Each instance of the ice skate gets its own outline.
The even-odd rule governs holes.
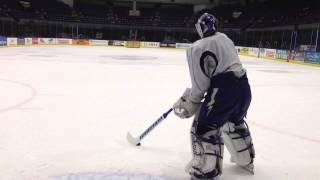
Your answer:
[[[218,177],[208,178],[199,178],[192,176],[190,180],[219,180],[221,179],[217,176]]]
[[[254,164],[252,163],[250,164],[249,164],[246,166],[238,166],[245,170],[249,172],[250,174],[254,175]],[[230,162],[235,163],[236,163],[234,159],[231,157],[230,160]]]
[[[193,175],[192,176],[190,179],[193,180],[219,180],[219,176],[211,178],[200,178]],[[185,172],[188,173],[190,173],[190,169],[192,168],[192,159],[187,165],[185,168]]]
[[[254,174],[254,164],[250,164],[246,166],[238,166],[252,174],[253,176]]]

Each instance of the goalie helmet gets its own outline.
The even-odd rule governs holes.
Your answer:
[[[198,20],[196,24],[195,24],[197,32],[201,38],[207,37],[214,34],[217,30],[218,21],[217,20],[212,14],[204,13]]]

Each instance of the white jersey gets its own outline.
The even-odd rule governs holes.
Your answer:
[[[243,76],[246,72],[242,65],[240,61],[233,42],[225,34],[217,32],[215,35],[204,38],[197,41],[189,48],[187,50],[187,57],[191,79],[192,85],[190,97],[193,102],[200,102],[203,98],[209,87],[211,82],[210,79],[215,76],[222,73],[231,71],[234,72],[237,77]]]

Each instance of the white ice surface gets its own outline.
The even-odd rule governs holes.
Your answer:
[[[126,134],[129,130],[133,135],[138,135],[172,105],[190,83],[184,50],[158,49],[137,49],[94,47],[58,46],[42,46],[38,47],[0,48],[0,180],[37,180],[41,179],[68,180],[103,180],[145,179],[160,180],[187,180],[188,176],[184,171],[185,166],[191,158],[189,136],[192,119],[180,120],[172,114],[143,141],[142,146],[135,148],[126,143]],[[253,99],[248,116],[256,150],[255,171],[254,177],[229,162],[229,154],[225,151],[223,180],[318,180],[320,176],[320,68],[291,64],[280,62],[241,57],[252,85]]]

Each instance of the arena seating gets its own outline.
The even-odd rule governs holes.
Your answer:
[[[173,8],[160,6],[151,8],[141,8],[141,16],[137,17],[132,17],[128,15],[129,7],[119,7],[112,5],[107,5],[103,6],[86,4],[75,4],[74,8],[71,8],[65,4],[56,0],[32,0],[30,8],[24,8],[19,4],[19,0],[0,0],[1,4],[0,9],[0,17],[12,17],[16,20],[25,19],[32,19],[67,22],[75,22],[99,24],[111,24],[129,26],[141,26],[178,27],[192,27],[196,17],[203,12],[210,12],[216,15],[220,20],[222,28],[254,28],[283,25],[293,25],[303,23],[311,23],[320,21],[320,10],[311,4],[306,4],[303,6],[292,3],[288,9],[288,4],[278,2],[280,6],[274,7],[273,3],[269,2],[263,3],[254,3],[244,7],[234,6],[233,8],[221,6],[215,8],[209,9],[193,14],[192,6],[177,6]],[[231,15],[235,12],[241,12],[242,14],[236,18]]]

